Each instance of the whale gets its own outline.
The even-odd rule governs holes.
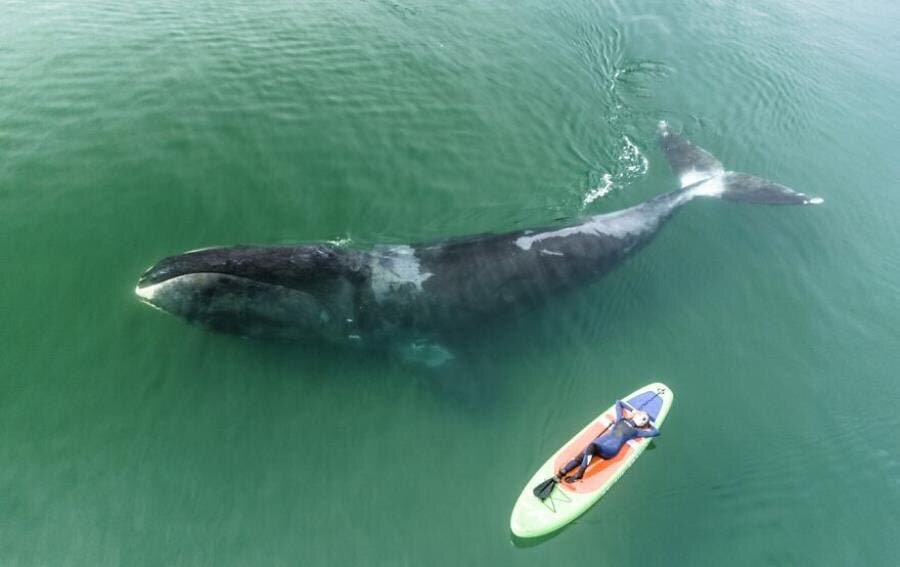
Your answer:
[[[541,302],[575,287],[589,285],[647,245],[680,208],[699,197],[769,205],[816,205],[823,200],[757,176],[727,170],[712,154],[689,141],[665,122],[658,123],[658,143],[679,184],[676,188],[629,208],[548,227],[476,235],[431,242],[404,244],[383,244],[362,248],[326,242],[311,242],[292,245],[242,245],[207,248],[174,255],[157,262],[141,275],[134,291],[141,301],[188,321],[221,332],[259,338],[323,341],[379,347],[406,344],[441,361],[446,357],[439,347],[441,334]]]

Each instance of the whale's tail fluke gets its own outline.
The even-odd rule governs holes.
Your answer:
[[[798,192],[782,185],[757,176],[741,173],[726,171],[720,162],[707,151],[695,145],[680,135],[672,131],[667,123],[663,121],[659,123],[659,143],[673,171],[679,178],[682,187],[693,197],[705,196],[745,202],[775,205],[787,205],[820,204],[823,199]]]

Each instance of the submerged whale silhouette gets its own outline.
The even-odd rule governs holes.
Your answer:
[[[696,146],[660,122],[659,143],[671,167],[682,183],[680,188],[629,208],[590,217],[578,224],[505,233],[480,235],[424,244],[380,245],[366,251],[323,242],[285,246],[234,246],[203,249],[165,258],[147,270],[139,279],[135,292],[143,302],[213,329],[245,336],[296,339],[313,338],[386,347],[401,342],[434,340],[442,330],[472,324],[517,305],[533,303],[571,287],[588,283],[607,273],[652,239],[663,224],[683,205],[697,197],[715,197],[744,202],[784,205],[815,204],[823,201],[753,175],[726,171],[712,155]]]

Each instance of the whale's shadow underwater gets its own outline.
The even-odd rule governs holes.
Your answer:
[[[440,345],[442,335],[519,307],[539,303],[567,289],[586,284],[606,274],[649,242],[680,207],[698,197],[715,197],[737,201],[775,205],[812,205],[823,201],[754,175],[726,171],[718,160],[660,122],[659,143],[681,187],[624,210],[593,216],[576,224],[503,233],[479,235],[429,243],[381,245],[363,250],[323,242],[284,246],[232,246],[203,249],[165,258],[141,275],[135,291],[143,302],[215,330],[250,337],[325,341],[400,351],[405,358],[437,366],[453,356]]]

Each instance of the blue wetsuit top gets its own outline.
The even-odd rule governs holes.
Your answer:
[[[637,428],[630,421],[623,418],[623,410],[625,406],[621,400],[617,400],[615,407],[616,420],[613,426],[605,432],[593,440],[592,443],[598,451],[601,457],[608,459],[615,456],[626,442],[632,439],[639,438],[655,437],[659,435],[659,431],[655,427],[651,426],[644,428]]]

